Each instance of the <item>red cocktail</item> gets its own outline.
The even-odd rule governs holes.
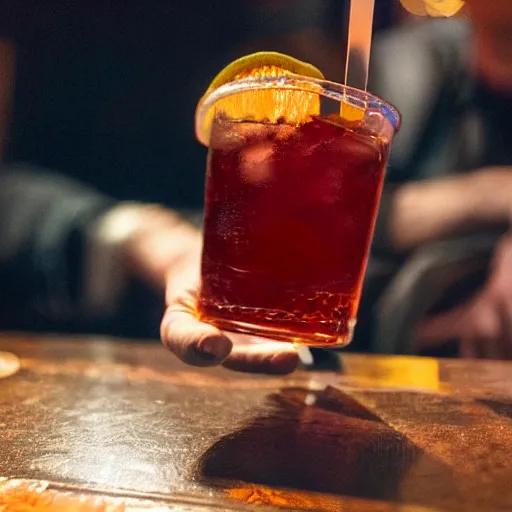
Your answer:
[[[302,124],[259,122],[230,118],[220,110],[213,121],[209,144],[201,286],[197,311],[202,320],[224,329],[312,345],[343,345],[350,342],[356,319],[357,310],[384,177],[389,145],[395,126],[384,110],[389,107],[376,99],[373,111],[369,101],[372,97],[361,93],[366,102],[357,121],[350,121],[338,115],[312,116]],[[343,101],[353,100],[345,88]]]

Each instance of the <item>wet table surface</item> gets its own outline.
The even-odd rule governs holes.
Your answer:
[[[18,372],[0,379],[0,476],[45,481],[53,488],[143,499],[165,510],[244,510],[259,505],[266,509],[349,511],[512,510],[512,363],[351,355],[343,355],[343,371],[299,371],[285,378],[239,374],[221,369],[196,369],[180,364],[158,344],[103,339],[14,336],[0,334],[0,350],[16,354],[22,362]]]

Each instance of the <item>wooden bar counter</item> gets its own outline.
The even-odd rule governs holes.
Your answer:
[[[184,366],[156,342],[140,343],[91,337],[62,337],[4,334],[0,336],[0,350],[19,357],[20,369],[0,379],[0,478],[0,510],[15,510],[2,507],[2,488],[18,479],[57,495],[112,499],[126,509],[202,511],[209,510],[284,510],[369,511],[476,511],[512,510],[512,363],[342,354],[342,371],[298,371],[287,377],[246,375],[221,369],[201,369]]]

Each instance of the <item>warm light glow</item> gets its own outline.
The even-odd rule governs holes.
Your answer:
[[[14,354],[0,351],[0,378],[6,378],[18,372],[21,366],[20,359]]]
[[[301,491],[290,491],[280,490],[258,485],[248,485],[243,487],[229,489],[226,491],[229,498],[252,505],[259,505],[281,507],[289,509],[314,510],[323,510],[327,512],[333,511],[340,511],[340,505],[338,500],[332,497],[318,494]]]
[[[119,500],[106,500],[93,496],[83,496],[49,490],[44,482],[32,482],[13,480],[0,480],[0,510],[3,512],[72,512],[124,512],[126,508],[124,503]]]
[[[407,389],[412,389],[439,392],[441,387],[439,379],[439,363],[436,359],[424,357],[420,358],[408,356],[393,356],[367,357],[362,360],[356,356],[351,359],[345,375],[353,386],[361,386],[366,388]]]
[[[458,13],[464,5],[464,0],[400,0],[403,7],[409,12],[414,15],[420,16],[441,17],[451,17]]]

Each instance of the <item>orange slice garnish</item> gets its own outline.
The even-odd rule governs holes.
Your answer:
[[[224,68],[212,81],[205,94],[207,95],[214,90],[223,85],[234,80],[251,76],[263,76],[266,70],[276,72],[280,70],[285,73],[286,72],[309,77],[323,79],[324,75],[314,66],[310,64],[299,60],[287,55],[276,52],[258,52],[240,58],[232,62]]]
[[[320,114],[320,85],[315,93],[315,85],[312,80],[304,90],[299,86],[295,89],[274,87],[263,87],[235,92],[208,103],[209,96],[222,86],[249,78],[269,78],[277,81],[280,77],[293,76],[297,78],[323,80],[324,76],[317,68],[310,64],[277,52],[258,52],[235,60],[223,69],[213,80],[198,104],[196,111],[196,136],[203,145],[209,146],[211,128],[216,116],[228,119],[259,122],[272,124],[281,123],[292,125],[299,125],[309,121]],[[349,103],[347,96],[340,104],[340,117],[351,123],[358,123],[365,117],[366,108]]]
[[[283,122],[296,125],[306,122],[320,113],[320,99],[318,93],[297,89],[259,88],[235,93],[219,99],[204,112],[200,124],[196,126],[196,136],[203,144],[208,145],[213,121],[216,116],[239,120],[272,123]],[[266,78],[277,79],[284,76],[292,76],[324,79],[323,74],[314,66],[286,55],[275,52],[258,52],[241,58],[234,61],[224,68],[213,80],[198,105],[198,111],[207,97],[218,88],[226,84],[249,78]]]

